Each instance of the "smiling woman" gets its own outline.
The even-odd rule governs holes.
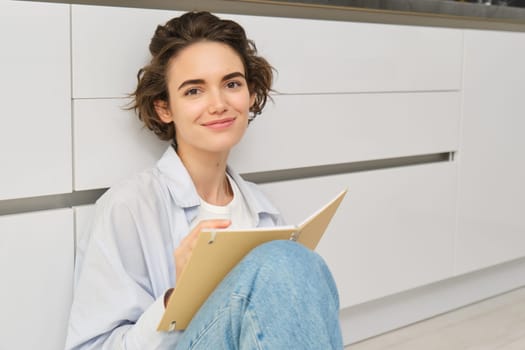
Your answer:
[[[158,26],[152,39],[149,48],[153,58],[150,63],[139,71],[139,83],[133,95],[135,99],[134,107],[137,111],[140,119],[163,140],[174,140],[174,134],[175,130],[173,124],[162,122],[154,109],[154,101],[160,101],[168,102],[168,94],[176,91],[168,91],[168,82],[170,78],[167,73],[172,66],[172,61],[186,48],[198,42],[221,43],[229,47],[242,63],[241,73],[245,78],[251,95],[253,95],[255,100],[250,109],[253,118],[262,112],[265,105],[271,88],[273,75],[271,65],[262,57],[258,56],[255,44],[247,38],[244,29],[234,22],[227,20],[217,21],[215,16],[192,13],[188,13],[187,15],[172,19],[163,26]],[[207,53],[208,64],[215,65],[213,57]],[[200,78],[192,77],[188,83],[195,82]]]
[[[75,293],[70,316],[66,349],[343,349],[339,321],[339,303],[337,290],[330,272],[320,256],[301,245],[290,241],[274,241],[255,248],[237,265],[210,296],[184,332],[156,332],[157,326],[202,230],[213,228],[246,228],[275,226],[283,223],[280,214],[255,185],[246,182],[228,166],[229,151],[241,140],[251,119],[262,111],[271,88],[272,69],[266,60],[258,56],[253,43],[247,39],[243,29],[237,23],[219,18],[207,12],[190,12],[157,27],[150,45],[151,63],[139,71],[133,106],[143,123],[160,138],[173,142],[155,166],[110,189],[99,199],[89,238],[78,244]]]
[[[155,104],[155,109],[161,120],[166,124],[173,123],[176,131],[177,152],[182,159],[191,159],[197,157],[200,152],[215,153],[221,159],[227,159],[229,150],[240,141],[247,127],[249,110],[255,101],[255,95],[250,93],[245,76],[243,64],[238,54],[226,44],[204,41],[193,44],[181,51],[177,56],[172,58],[166,75],[169,94],[169,101],[158,100]]]

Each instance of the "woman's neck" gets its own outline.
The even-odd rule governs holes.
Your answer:
[[[203,152],[190,152],[178,149],[177,153],[185,166],[192,179],[198,193],[203,200],[214,205],[226,205],[233,199],[233,194],[226,175],[226,170],[228,154],[219,154]]]

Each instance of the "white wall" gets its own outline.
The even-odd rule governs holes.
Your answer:
[[[262,187],[290,221],[297,221],[347,186],[350,191],[318,249],[334,273],[341,294],[342,314],[407,293],[457,276],[525,256],[524,243],[525,220],[519,215],[524,207],[523,163],[525,148],[522,139],[524,106],[519,94],[525,84],[523,61],[525,57],[524,34],[437,28],[233,15],[223,15],[240,22],[278,71],[274,101],[250,126],[247,135],[232,155],[231,164],[242,173],[273,175],[280,171],[373,161],[374,167],[382,167],[388,159],[456,153],[454,160],[333,174],[266,183]],[[146,167],[153,165],[166,146],[141,126],[134,114],[122,108],[128,101],[125,95],[134,89],[137,70],[148,60],[148,41],[156,25],[181,13],[170,11],[8,1],[0,3],[0,41],[9,49],[0,52],[0,63],[7,68],[0,92],[5,98],[0,137],[2,171],[0,175],[0,270],[13,287],[0,295],[3,309],[11,310],[17,297],[32,300],[19,313],[14,310],[0,319],[0,326],[10,337],[0,337],[0,348],[34,349],[34,337],[16,341],[28,332],[21,325],[33,309],[42,313],[53,307],[53,322],[43,322],[39,313],[29,320],[41,324],[41,349],[61,348],[71,295],[74,241],[86,233],[93,207],[70,204],[74,192],[105,188]],[[20,204],[20,199],[52,195],[65,199],[63,209],[2,216],[2,208]],[[390,328],[433,315],[439,309],[430,307],[426,312],[392,322]],[[43,289],[32,288],[31,273],[38,274]],[[39,303],[42,295],[54,295],[50,304]],[[367,336],[386,329],[370,327]],[[37,40],[38,47],[21,44]],[[484,293],[461,300],[474,301]]]

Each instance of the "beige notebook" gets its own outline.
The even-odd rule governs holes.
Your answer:
[[[186,328],[194,315],[217,286],[233,267],[254,248],[263,243],[274,240],[294,240],[301,243],[312,250],[316,247],[347,191],[345,190],[298,226],[287,226],[238,230],[221,229],[217,230],[203,230],[199,236],[191,257],[182,274],[171,296],[163,316],[158,326],[158,331],[182,330]]]

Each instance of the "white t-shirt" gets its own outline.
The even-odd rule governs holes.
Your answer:
[[[231,220],[231,224],[228,228],[237,229],[251,228],[255,227],[256,221],[247,204],[246,201],[235,182],[228,174],[227,177],[233,192],[233,199],[227,205],[221,206],[214,205],[207,202],[200,198],[201,204],[197,215],[191,223],[191,228],[194,228],[201,220],[218,219],[227,219]]]

